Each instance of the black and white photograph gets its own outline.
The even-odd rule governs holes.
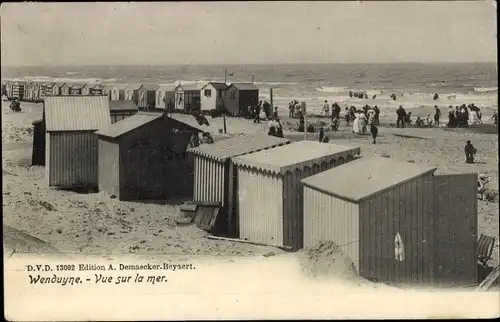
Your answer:
[[[0,6],[1,30],[2,173],[5,319],[15,321],[260,319],[459,318],[500,317],[497,7],[496,1],[182,1],[176,2],[6,2]]]

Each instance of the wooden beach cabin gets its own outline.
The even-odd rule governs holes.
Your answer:
[[[267,135],[268,134],[255,134],[253,135],[241,135],[215,142],[214,144],[203,144],[197,147],[188,149],[188,152],[194,156],[194,191],[193,200],[196,202],[219,202],[222,206],[228,224],[227,231],[231,236],[238,236],[237,215],[236,211],[238,200],[237,167],[232,163],[232,158],[289,144],[290,140]]]
[[[353,160],[356,155],[360,154],[360,147],[343,146],[313,141],[299,141],[275,148],[241,156],[233,159],[238,168],[238,206],[239,232],[240,238],[273,246],[285,246],[297,250],[303,247],[303,230],[302,185],[300,180],[307,177]]]
[[[109,92],[106,85],[101,83],[96,83],[89,86],[89,95],[98,95],[96,96],[105,95],[109,95]]]
[[[245,117],[248,115],[248,106],[256,106],[259,101],[259,90],[257,86],[252,83],[233,83],[229,85],[226,91],[225,102],[226,107],[229,113],[240,116]]]
[[[60,96],[65,96],[69,95],[70,91],[69,89],[69,85],[67,83],[63,82],[58,82],[56,83],[57,89],[57,94],[54,94]]]
[[[477,230],[477,219],[476,174],[435,175],[435,168],[379,157],[364,157],[339,167],[326,171],[302,180],[304,187],[304,247],[313,246],[322,241],[334,241],[351,258],[361,276],[387,283],[428,284],[447,286],[469,285],[477,283],[477,259],[476,252]]]
[[[44,117],[46,129],[46,152],[45,156],[46,172],[46,179],[50,187],[70,188],[85,187],[94,188],[98,186],[97,163],[97,139],[96,130],[109,126],[111,122],[109,107],[109,100],[104,96],[59,96],[57,97],[45,97],[44,102]]]
[[[88,84],[82,83],[70,83],[68,84],[69,88],[69,95],[82,95],[85,87],[89,85]]]
[[[132,101],[128,100],[110,100],[109,102],[111,121],[111,123],[115,123],[135,114],[138,112],[138,108],[136,104]]]
[[[49,96],[58,95],[54,93],[54,89],[56,84],[53,82],[42,82],[40,90],[40,97],[42,98],[46,96]]]
[[[25,97],[27,93],[26,94],[26,89],[27,81],[15,80],[10,83],[10,91],[11,95],[10,98],[17,98],[22,101]]]
[[[191,113],[193,111],[200,111],[201,107],[201,97],[200,93],[202,85],[198,84],[179,84],[175,89],[175,109],[180,110],[187,113]]]
[[[139,88],[143,85],[139,84],[130,84],[132,85],[127,85],[127,86],[124,92],[125,96],[125,100],[130,100],[134,101],[135,104],[138,104],[139,100]]]
[[[128,86],[127,84],[116,84],[110,87],[110,99],[113,100],[126,100],[125,97],[125,92]]]
[[[139,89],[138,93],[139,97],[138,102],[138,107],[142,109],[153,108],[155,108],[156,102],[156,91],[158,90],[159,86],[155,84],[143,84]]]
[[[160,85],[156,92],[156,108],[168,110],[166,111],[173,111],[174,107],[175,97],[175,85],[171,84],[173,85]]]
[[[38,165],[43,166],[45,165],[45,141],[46,137],[45,128],[45,124],[43,119],[34,121],[32,124],[34,129],[33,133],[33,137],[32,158],[32,166]]]
[[[203,129],[197,126],[193,126],[169,117],[162,113],[148,112],[140,112],[99,131],[99,189],[115,196],[120,200],[169,199],[173,198],[192,197],[193,183],[193,160],[185,153],[188,147]]]
[[[201,108],[202,112],[207,112],[217,110],[222,110],[224,107],[224,100],[226,92],[228,85],[224,83],[216,82],[210,82],[206,84],[201,88]]]

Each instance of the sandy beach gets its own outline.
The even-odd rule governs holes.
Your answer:
[[[51,244],[61,251],[79,254],[114,255],[125,254],[177,254],[181,255],[198,254],[214,256],[245,256],[283,253],[275,248],[222,241],[208,240],[205,233],[193,226],[176,226],[175,219],[179,214],[179,202],[125,202],[110,198],[105,193],[79,194],[48,188],[44,178],[44,167],[31,166],[32,138],[32,122],[42,117],[41,104],[23,103],[21,113],[11,113],[7,103],[2,102],[3,197],[4,224],[26,232]],[[382,118],[379,137],[375,146],[368,135],[362,136],[353,134],[343,120],[338,132],[326,132],[332,143],[361,146],[362,156],[375,155],[387,155],[392,158],[405,161],[412,160],[418,164],[436,166],[439,173],[484,173],[492,177],[490,187],[498,191],[498,134],[482,134],[473,129],[398,129],[390,126],[391,118]],[[499,233],[498,203],[479,201],[479,233],[497,237],[491,265],[498,265],[499,257],[498,237]],[[222,118],[209,119],[210,125],[206,130],[214,134],[216,141],[234,135],[267,131],[267,121],[256,125],[249,119],[227,118],[227,135],[220,135],[218,130],[222,128]],[[298,121],[282,116],[286,137],[296,140],[304,140],[304,133],[294,132]],[[463,149],[466,140],[471,140],[478,151],[476,164],[465,164]],[[317,126],[326,125],[327,120],[317,117],[309,117],[308,121]],[[307,139],[316,140],[317,134],[307,133]]]

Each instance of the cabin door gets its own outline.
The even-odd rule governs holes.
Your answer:
[[[477,261],[476,250],[478,225],[477,220],[477,174],[455,174],[453,175],[434,175],[434,203],[435,213],[434,224],[435,230],[434,239],[435,253],[434,260],[436,264],[435,275],[439,282],[449,285],[462,285],[475,283],[477,278]]]

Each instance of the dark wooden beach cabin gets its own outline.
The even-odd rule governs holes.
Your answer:
[[[477,205],[476,188],[477,176],[473,174],[434,174],[436,168],[379,157],[364,157],[357,160],[303,179],[303,221],[304,247],[314,246],[322,241],[333,241],[349,256],[361,276],[385,283],[454,286],[475,284],[477,280]]]
[[[187,113],[191,113],[193,111],[200,111],[201,107],[201,84],[179,84],[175,89],[175,99],[176,109]]]
[[[258,104],[259,100],[259,88],[252,83],[232,83],[226,91],[225,101],[226,107],[230,113],[234,114],[238,114],[244,117],[248,114],[248,106],[254,106]]]
[[[125,92],[128,86],[127,84],[116,84],[112,86],[111,87],[109,91],[110,93],[110,100],[125,100]]]
[[[111,123],[115,123],[135,114],[138,112],[138,107],[133,101],[129,100],[110,100],[109,102],[111,121]]]
[[[50,187],[71,188],[83,187],[96,188],[98,184],[97,168],[98,164],[97,157],[97,138],[96,131],[111,124],[108,98],[104,96],[56,96],[44,98],[44,116],[46,131],[46,157],[45,161],[46,169],[46,179]]]
[[[45,138],[46,140],[45,133],[45,127],[44,120],[40,119],[32,123],[34,128],[33,135],[32,163],[32,165],[38,165],[45,166]]]
[[[228,85],[224,83],[216,82],[210,82],[206,84],[201,88],[201,110],[205,112],[211,111],[218,110],[222,109],[224,105],[224,99]]]
[[[97,132],[99,137],[99,190],[105,191],[121,200],[143,200],[152,199],[191,198],[193,191],[193,158],[187,155],[186,150],[191,144],[196,145],[198,134],[204,130],[194,122],[190,125],[167,116],[163,113],[149,112],[140,112]]]
[[[156,92],[159,87],[158,85],[154,84],[144,84],[139,88],[138,95],[139,95],[138,102],[138,107],[142,109],[145,109],[149,107],[151,108],[155,108],[156,102]]]
[[[58,84],[59,88],[59,95],[62,96],[66,96],[70,95],[70,88],[72,85],[73,84],[63,83],[62,84]]]
[[[134,101],[135,104],[138,104],[139,100],[139,90],[142,85],[140,84],[130,84],[132,85],[127,85],[127,86],[124,93],[125,93],[125,100],[130,100]]]

